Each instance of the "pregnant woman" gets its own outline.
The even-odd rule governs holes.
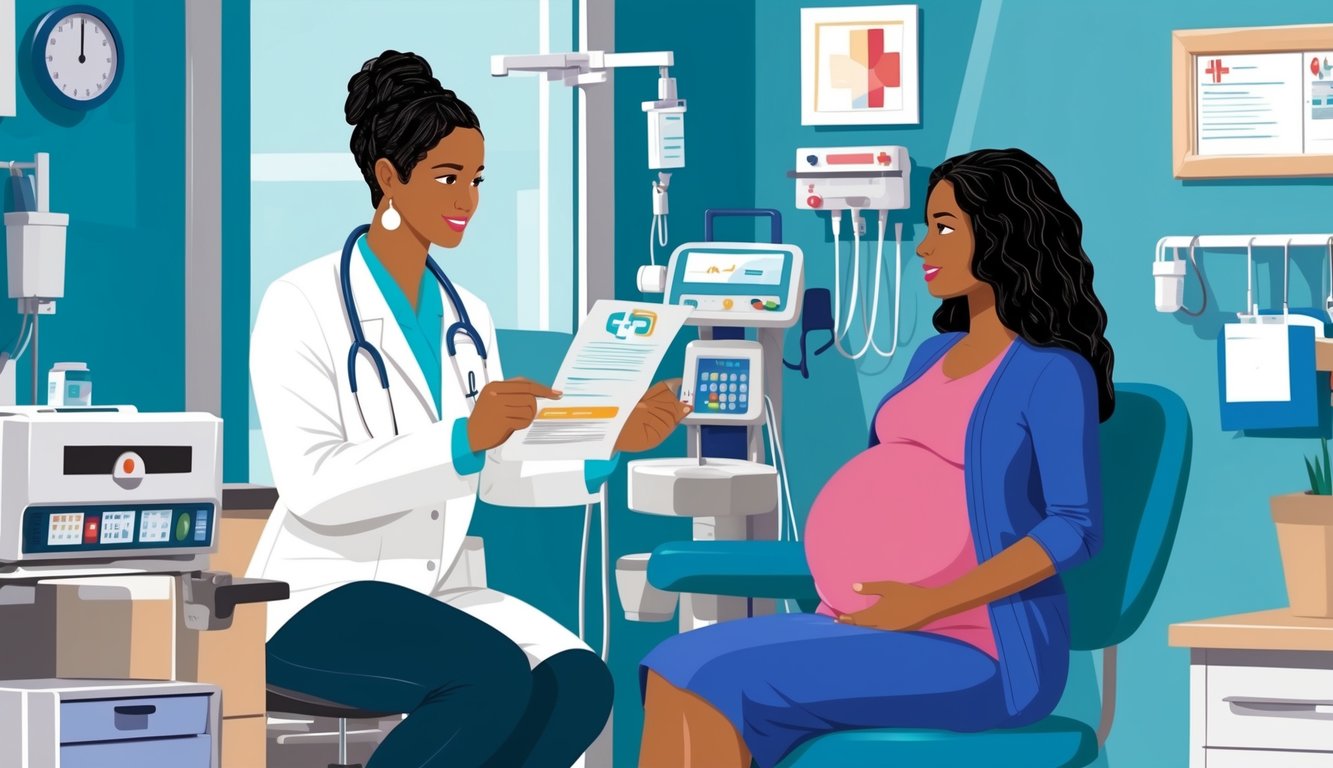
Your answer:
[[[1068,605],[1059,574],[1099,551],[1101,524],[1098,425],[1113,413],[1112,350],[1104,337],[1106,313],[1092,290],[1093,268],[1081,245],[1082,225],[1048,170],[1025,152],[1013,149],[976,151],[946,161],[930,175],[925,239],[918,249],[929,293],[943,301],[933,317],[940,334],[921,343],[900,385],[885,397],[873,419],[869,448],[843,466],[818,495],[807,522],[805,548],[821,602],[815,614],[781,614],[727,622],[671,637],[641,662],[646,714],[639,765],[648,766],[773,766],[801,742],[827,732],[858,728],[909,727],[966,731],[1025,725],[1048,715],[1061,696],[1069,667]]]

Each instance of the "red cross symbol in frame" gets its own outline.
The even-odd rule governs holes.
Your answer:
[[[888,153],[881,151],[876,158],[877,162],[881,165],[886,166],[890,165],[892,157]]]
[[[1213,79],[1213,83],[1220,83],[1223,74],[1229,73],[1230,69],[1222,66],[1222,59],[1214,59],[1210,61],[1209,68],[1205,70],[1205,74],[1211,75]]]

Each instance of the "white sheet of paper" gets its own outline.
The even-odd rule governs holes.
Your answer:
[[[1291,398],[1289,343],[1289,328],[1285,325],[1227,324],[1224,331],[1226,384],[1225,395],[1227,402],[1289,402]]]
[[[597,302],[582,323],[551,387],[564,393],[560,400],[538,400],[538,415],[531,426],[514,434],[500,449],[503,460],[610,459],[620,432],[635,405],[651,385],[658,366],[692,310],[684,306],[605,300]]]
[[[1302,52],[1240,55],[1195,55],[1199,155],[1230,155],[1301,154],[1304,148],[1303,87],[1302,66],[1309,63]]]

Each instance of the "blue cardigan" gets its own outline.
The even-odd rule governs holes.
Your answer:
[[[1011,596],[994,601],[987,607],[996,639],[1001,675],[1012,726],[1024,725],[1049,714],[1062,695],[1068,673],[1069,628],[1067,599],[1059,573],[1093,556],[1100,549],[1102,526],[1098,395],[1093,368],[1080,354],[1064,349],[1034,346],[1018,337],[1004,355],[978,401],[967,426],[964,465],[967,504],[978,561],[983,563],[1023,537],[1031,537],[1047,552],[1058,574]],[[944,333],[924,341],[914,355],[902,382],[883,399],[881,406],[928,371],[965,333]],[[872,425],[869,445],[879,444]]]

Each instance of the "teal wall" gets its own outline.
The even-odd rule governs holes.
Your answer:
[[[1188,653],[1165,644],[1170,622],[1282,606],[1286,599],[1267,497],[1306,485],[1302,456],[1318,446],[1307,441],[1241,437],[1219,430],[1215,340],[1224,314],[1243,305],[1244,255],[1209,251],[1201,256],[1210,284],[1210,310],[1198,321],[1154,312],[1149,265],[1156,240],[1166,234],[1276,233],[1326,230],[1333,183],[1326,179],[1183,182],[1171,176],[1170,33],[1175,29],[1326,22],[1327,3],[1309,0],[1257,5],[1236,0],[1199,0],[1054,3],[1040,0],[920,0],[922,123],[911,127],[804,127],[800,125],[799,8],[849,4],[843,0],[766,0],[730,3],[691,1],[672,6],[670,15],[637,1],[617,3],[617,51],[674,49],[680,95],[688,100],[687,167],[672,177],[671,247],[700,237],[703,208],[754,205],[783,211],[785,239],[806,251],[808,286],[832,287],[832,248],[827,217],[793,209],[790,170],[796,146],[901,143],[913,157],[913,207],[890,218],[906,222],[901,347],[891,363],[857,367],[829,352],[813,361],[811,380],[786,373],[784,431],[795,472],[790,481],[800,517],[834,469],[863,447],[870,410],[899,378],[914,347],[930,334],[934,303],[916,278],[925,182],[931,169],[951,154],[987,146],[1024,148],[1050,167],[1085,224],[1084,244],[1097,269],[1095,287],[1110,313],[1108,336],[1116,351],[1116,379],[1159,383],[1183,395],[1196,429],[1193,474],[1177,542],[1159,597],[1138,634],[1122,647],[1118,718],[1102,763],[1117,766],[1183,766],[1187,761]],[[633,272],[644,262],[649,206],[641,100],[653,91],[651,73],[617,73],[617,285],[619,297],[637,297]],[[641,721],[634,665],[675,626],[615,620],[612,662],[617,681],[617,765],[634,763]],[[689,537],[688,527],[627,512],[620,501],[612,522],[612,556],[647,550],[670,537]],[[1291,302],[1323,306],[1325,254],[1294,251]],[[1097,659],[1076,654],[1063,711],[1095,719]],[[1280,294],[1281,254],[1258,253],[1257,297],[1269,303]],[[723,238],[752,239],[758,233],[741,227],[719,231]],[[1197,308],[1200,294],[1191,275],[1185,304]],[[679,357],[663,363],[663,376],[679,369]]]
[[[40,320],[40,391],[44,402],[46,373],[56,361],[87,361],[93,374],[95,402],[137,405],[142,410],[181,410],[184,406],[184,181],[185,102],[184,3],[102,0],[98,4],[120,31],[125,52],[123,82],[104,105],[86,113],[69,111],[51,102],[39,88],[28,65],[31,39],[40,18],[59,3],[17,0],[18,72],[17,116],[0,118],[0,160],[29,160],[35,152],[50,152],[52,165],[50,203],[53,211],[68,213],[65,297],[57,301],[57,312]],[[7,347],[19,329],[19,317],[11,299],[0,299],[0,342]],[[31,403],[31,346],[17,370],[19,403]]]

